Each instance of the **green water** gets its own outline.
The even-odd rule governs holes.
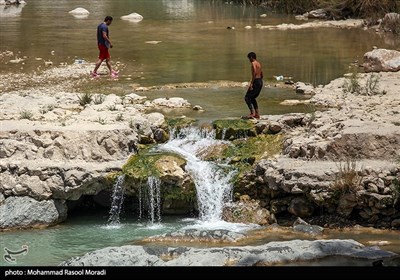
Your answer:
[[[56,265],[69,258],[81,255],[87,252],[98,249],[111,246],[120,246],[130,244],[143,238],[176,230],[184,226],[193,225],[193,220],[180,217],[163,217],[162,223],[158,224],[153,224],[145,222],[138,222],[137,218],[132,217],[128,218],[122,218],[120,226],[107,226],[108,213],[104,213],[104,215],[98,214],[85,214],[68,218],[67,221],[58,225],[44,229],[24,230],[9,232],[0,232],[1,244],[2,251],[6,248],[13,251],[21,250],[22,245],[28,245],[28,254],[15,256],[16,263],[5,262],[2,256],[0,260],[1,266],[18,265],[41,266]]]
[[[132,245],[146,237],[175,231],[185,227],[210,228],[210,229],[225,228],[234,231],[245,231],[253,227],[237,224],[231,224],[222,222],[212,225],[199,224],[197,219],[171,216],[162,218],[162,222],[158,224],[152,224],[145,221],[139,223],[136,217],[121,215],[121,226],[107,226],[108,213],[85,213],[69,217],[66,222],[44,229],[36,229],[7,232],[0,232],[1,248],[6,248],[13,251],[21,250],[21,246],[28,245],[28,254],[14,256],[17,262],[13,263],[5,262],[3,256],[0,260],[0,266],[55,266],[70,258],[82,255],[90,251],[112,246]],[[382,242],[381,249],[390,251],[400,254],[400,231],[380,230],[369,228],[356,228],[352,230],[343,230],[325,229],[323,236],[313,236],[298,232],[294,232],[289,228],[283,228],[277,231],[260,228],[255,233],[248,231],[249,240],[245,245],[259,245],[274,241],[284,241],[296,239],[306,240],[325,239],[353,239],[367,246],[375,246]],[[331,257],[307,262],[294,263],[290,265],[335,265],[352,266],[356,265],[367,266],[371,265],[371,261],[367,260],[341,257]],[[191,246],[203,247],[218,246],[229,246],[229,244],[191,244]],[[179,244],[165,244],[172,246],[179,246]]]

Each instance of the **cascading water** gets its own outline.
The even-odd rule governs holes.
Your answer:
[[[202,160],[199,156],[203,152],[216,145],[228,142],[215,139],[215,131],[208,131],[193,127],[182,129],[179,133],[171,132],[171,139],[166,143],[158,147],[161,150],[172,152],[179,154],[187,160],[186,169],[193,178],[196,188],[199,210],[200,220],[207,222],[214,222],[221,221],[222,217],[222,212],[224,203],[228,202],[231,198],[232,189],[231,180],[236,171],[230,170],[224,166],[211,162]]]
[[[112,197],[112,201],[111,208],[109,212],[109,216],[108,223],[112,225],[116,225],[120,224],[119,216],[120,214],[124,198],[125,188],[124,190],[123,184],[125,180],[125,174],[118,176],[115,183],[114,182]]]
[[[160,207],[161,203],[160,204],[161,199],[160,194],[160,183],[161,185],[160,179],[153,176],[149,176],[151,177],[148,177],[148,193],[147,197],[148,209],[148,213],[150,222],[153,224],[156,222],[161,222],[161,211]]]
[[[153,176],[149,176],[147,180],[147,186],[140,186],[138,190],[139,213],[138,217],[140,221],[143,217],[143,213],[147,213],[149,222],[152,224],[161,222],[161,192],[160,188],[161,182],[159,178]]]

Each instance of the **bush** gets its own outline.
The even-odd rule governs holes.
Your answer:
[[[338,166],[339,171],[336,177],[334,183],[330,186],[333,190],[341,194],[348,193],[353,193],[357,191],[360,187],[362,177],[358,174],[357,167],[357,162],[353,159],[347,159],[345,163],[343,164],[340,162]]]
[[[331,19],[358,18],[372,18],[376,20],[383,17],[387,13],[400,11],[400,1],[388,0],[236,0],[235,3],[254,5],[260,5],[285,12],[289,14],[301,14],[316,9],[325,9],[328,13]]]

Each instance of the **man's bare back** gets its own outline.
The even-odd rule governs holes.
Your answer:
[[[252,75],[252,79],[254,82],[254,79],[259,78],[263,79],[263,75],[261,63],[260,64],[257,60],[253,60],[251,63]]]

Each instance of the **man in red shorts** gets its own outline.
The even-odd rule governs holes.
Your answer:
[[[106,16],[104,20],[105,21],[98,25],[97,30],[97,35],[98,47],[100,52],[99,55],[99,59],[95,66],[95,67],[92,73],[91,71],[91,76],[95,78],[99,77],[99,74],[97,72],[98,69],[104,60],[106,61],[106,64],[110,72],[112,78],[117,77],[118,73],[112,69],[110,61],[110,57],[109,48],[112,48],[113,46],[110,40],[108,26],[112,23],[113,19],[111,16]]]

